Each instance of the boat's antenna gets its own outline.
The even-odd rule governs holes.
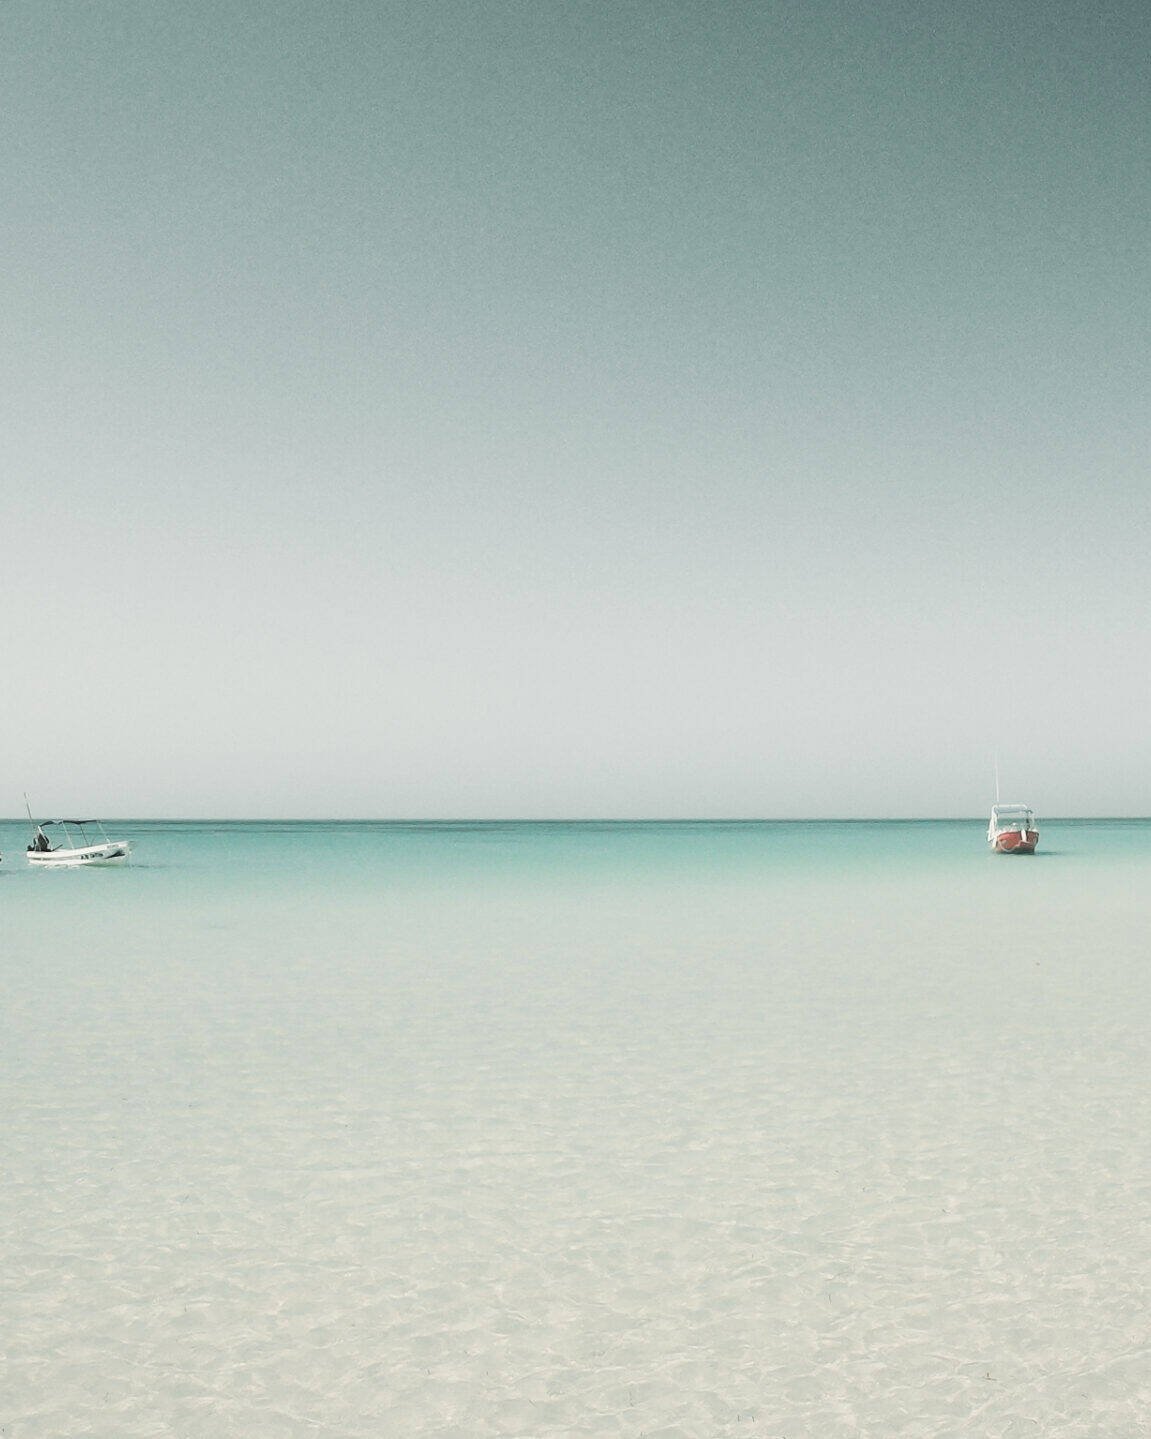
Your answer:
[[[37,827],[33,818],[27,794],[26,791],[24,794],[25,802],[30,824],[32,828],[34,837]]]
[[[995,775],[995,786],[996,804],[998,805],[1000,801],[1000,785],[999,762],[998,754],[996,753],[994,761]]]

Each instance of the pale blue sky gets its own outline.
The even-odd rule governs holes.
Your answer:
[[[5,671],[0,726],[9,813],[26,787],[42,809],[166,815],[977,815],[987,805],[996,748],[1010,793],[1052,813],[1151,813],[1147,607],[1150,11],[1136,4],[783,3],[755,5],[531,3],[16,3],[2,12],[3,418],[0,435]]]

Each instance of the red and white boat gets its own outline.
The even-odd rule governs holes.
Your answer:
[[[997,853],[1033,854],[1038,844],[1039,835],[1033,812],[1028,806],[998,803],[992,806],[988,834],[988,842]]]

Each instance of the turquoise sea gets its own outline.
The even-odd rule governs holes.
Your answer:
[[[5,1436],[342,1436],[763,1436],[1143,1435],[1151,1405],[1144,1318],[1151,1271],[1151,821],[1045,820],[1037,856],[992,856],[982,821],[733,823],[187,823],[125,820],[108,828],[137,845],[130,867],[42,873],[26,866],[27,825],[0,823],[3,1132],[0,1213],[8,1334],[0,1429]]]

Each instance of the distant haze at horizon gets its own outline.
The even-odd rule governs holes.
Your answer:
[[[1004,795],[1051,817],[1151,815],[1147,638],[1149,222],[1147,107],[1151,12],[1131,6],[884,4],[862,12],[832,2],[699,12],[642,1],[619,11],[507,1],[427,7],[148,7],[126,0],[72,9],[17,0],[0,19],[11,134],[0,163],[7,199],[1,589],[5,626],[0,809],[37,812],[196,818],[917,818],[985,815],[998,752]]]

